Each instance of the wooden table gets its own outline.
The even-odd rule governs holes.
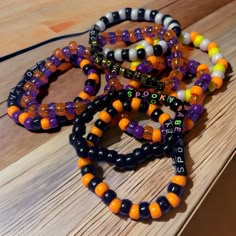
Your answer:
[[[52,37],[86,30],[104,14],[125,7],[160,9],[164,13],[169,14],[180,21],[184,30],[189,31],[194,30],[219,44],[223,53],[230,63],[233,71],[228,75],[230,79],[221,89],[208,97],[205,102],[205,110],[192,131],[185,136],[185,150],[189,179],[180,207],[170,212],[158,221],[134,221],[112,214],[106,206],[93,194],[80,183],[81,176],[76,164],[77,157],[73,148],[68,141],[68,136],[71,132],[71,126],[63,127],[60,132],[52,133],[36,133],[30,132],[15,124],[6,114],[6,101],[9,91],[19,80],[25,71],[38,61],[49,56],[56,47],[62,47],[68,43],[68,39],[55,42],[12,58],[1,63],[0,122],[1,131],[0,136],[0,235],[57,235],[171,235],[180,234],[183,229],[226,166],[235,155],[235,106],[236,102],[235,93],[236,40],[236,1],[229,0],[207,1],[191,0],[187,1],[183,0],[156,1],[152,0],[113,1],[75,0],[67,1],[53,0],[23,1],[12,0],[0,2],[0,33],[1,37],[0,54],[2,56]],[[165,188],[172,175],[170,159],[154,160],[135,171],[129,171],[122,173],[115,171],[112,166],[101,164],[104,170],[104,175],[108,183],[118,194],[122,198],[128,198],[135,202],[143,200],[152,201],[161,193],[165,192]],[[50,85],[49,94],[43,102],[72,100],[81,89],[84,77],[80,70],[75,68]],[[139,146],[138,142],[114,129],[105,135],[104,140],[110,140],[102,144],[125,153],[134,148]],[[139,24],[127,22],[111,29],[126,28],[134,28]],[[192,54],[197,60],[210,63],[206,56],[199,52]],[[87,45],[88,34],[72,39],[77,40],[80,44]]]

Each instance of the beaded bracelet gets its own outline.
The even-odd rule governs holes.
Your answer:
[[[130,101],[123,96],[121,100],[117,100],[112,103],[112,105],[108,105],[106,111],[100,112],[99,118],[95,123],[87,137],[87,141],[83,136],[85,133],[85,124],[93,119],[94,114],[96,113],[96,108],[92,101],[90,106],[93,107],[93,112],[90,112],[87,119],[84,118],[88,112],[86,111],[75,119],[72,136],[70,139],[72,144],[76,150],[78,155],[82,157],[89,157],[95,160],[103,161],[107,161],[114,164],[119,168],[134,168],[138,162],[144,161],[151,158],[152,154],[151,150],[152,146],[156,146],[156,142],[161,141],[161,135],[160,130],[155,130],[155,132],[150,132],[147,129],[147,136],[152,136],[153,142],[152,144],[143,144],[142,149],[134,150],[133,154],[121,155],[114,151],[111,151],[104,148],[100,149],[93,146],[98,144],[100,138],[108,127],[108,124],[118,112],[135,110],[136,111],[147,112],[154,119],[159,121],[166,128],[162,130],[168,134],[161,134],[165,136],[165,144],[163,147],[164,154],[168,154],[169,148],[168,143],[174,141],[172,138],[172,133],[182,133],[183,119],[181,122],[173,124],[172,120],[168,114],[162,113],[153,105],[148,106],[148,103],[142,103],[146,106],[140,106],[141,100],[136,98],[134,98]],[[169,96],[165,97],[161,96],[156,100],[163,102],[176,112],[176,116],[180,117],[181,115],[183,118],[188,109],[188,106],[177,99]],[[160,149],[158,143],[158,151]],[[148,158],[144,158],[147,154]]]
[[[159,56],[169,52],[170,47],[175,43],[177,42],[177,38],[175,33],[171,30],[166,30],[162,25],[156,24],[155,25],[146,27],[142,30],[138,28],[134,30],[141,30],[141,36],[143,40],[147,35],[149,37],[147,38],[154,37],[159,37],[160,39],[157,44],[153,46],[147,43],[141,42],[143,46],[143,48],[122,49],[118,48],[113,51],[108,48],[103,49],[103,52],[104,58],[114,61],[122,62],[123,61],[135,61],[139,59],[141,59],[140,60],[152,55]],[[110,34],[114,32],[109,32],[106,34]],[[125,32],[129,32],[127,29]],[[170,36],[172,36],[171,40],[170,40]],[[169,40],[170,42],[165,41]],[[131,34],[133,33],[128,33]]]
[[[71,42],[68,46],[62,49],[56,49],[52,56],[38,63],[26,72],[21,80],[10,92],[8,99],[8,114],[15,122],[20,124],[30,130],[46,130],[64,125],[74,118],[75,114],[80,114],[85,108],[88,99],[95,95],[99,87],[100,79],[100,74],[89,59],[83,57],[88,55],[88,50],[75,42]],[[50,82],[50,77],[58,71],[67,69],[72,67],[72,65],[77,68],[80,67],[88,78],[85,82],[84,91],[80,93],[78,97],[72,102],[61,103],[39,104],[36,99],[42,87]]]
[[[121,199],[117,197],[116,193],[112,190],[109,187],[102,179],[96,176],[96,170],[94,166],[89,158],[78,158],[78,165],[81,170],[82,177],[82,181],[83,185],[87,187],[99,197],[102,199],[102,200],[109,208],[114,214],[120,214],[124,216],[127,216],[134,220],[151,218],[156,219],[160,218],[163,214],[167,213],[171,207],[175,208],[179,205],[180,201],[180,197],[182,193],[187,180],[185,170],[183,174],[182,171],[186,169],[185,165],[183,145],[180,144],[182,140],[179,139],[178,143],[175,147],[173,157],[176,161],[175,170],[176,174],[173,176],[171,181],[168,185],[167,190],[167,194],[164,196],[160,196],[156,198],[156,201],[149,203],[145,201],[138,204],[132,203],[130,200],[126,199],[121,200]]]
[[[177,207],[180,201],[180,197],[183,187],[185,186],[187,173],[184,158],[183,143],[181,139],[182,127],[183,122],[182,121],[188,109],[183,105],[176,107],[178,111],[175,119],[173,121],[173,127],[166,125],[173,138],[170,142],[176,175],[172,178],[172,182],[168,185],[168,191],[167,195],[158,197],[155,203],[151,203],[143,202],[138,205],[132,203],[128,200],[121,201],[116,195],[114,191],[109,189],[108,185],[95,175],[96,173],[95,167],[92,165],[91,160],[87,157],[90,155],[88,150],[83,149],[83,152],[76,150],[80,157],[78,161],[78,165],[81,169],[82,176],[82,183],[92,191],[96,193],[109,207],[113,213],[119,213],[123,215],[128,216],[133,219],[146,218],[153,217],[151,218],[156,219],[169,210],[170,206]],[[75,133],[75,129],[73,129],[73,133],[70,137],[70,143],[76,147],[76,143],[84,147],[86,140],[79,136],[80,132]],[[93,119],[93,115],[90,111],[89,119],[82,118],[81,115],[76,117],[75,124],[79,122],[79,127]],[[121,111],[121,103],[116,101],[117,102],[113,102],[114,106],[117,110]],[[101,113],[100,118],[107,120],[109,113]],[[156,150],[156,145],[161,145],[158,143],[150,149],[153,154]],[[84,125],[83,134],[87,131]],[[104,151],[100,156],[104,158]],[[142,156],[149,154],[143,152]],[[118,158],[121,163],[123,158]],[[96,134],[98,133],[96,129]],[[177,128],[177,131],[174,129]]]
[[[137,9],[128,8],[124,8],[114,12],[110,12],[101,17],[99,21],[95,23],[95,24],[91,29],[89,33],[89,41],[92,47],[93,46],[97,46],[99,33],[105,31],[109,26],[120,23],[120,22],[128,20],[135,21],[145,21],[154,22],[157,24],[162,24],[168,29],[169,29],[173,30],[176,34],[178,37],[180,34],[181,30],[179,22],[175,20],[169,15],[164,15],[156,10],[145,9],[141,8]]]

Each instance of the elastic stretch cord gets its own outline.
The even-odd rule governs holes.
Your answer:
[[[30,51],[34,49],[42,46],[55,41],[67,38],[80,36],[90,31],[88,30],[86,30],[86,31],[78,33],[64,35],[53,38],[47,40],[31,46],[17,51],[9,54],[2,57],[0,57],[0,62],[2,62],[9,59],[24,53]]]

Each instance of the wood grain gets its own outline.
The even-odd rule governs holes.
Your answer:
[[[50,55],[55,47],[62,47],[67,44],[69,40],[58,41],[5,61],[0,64],[1,73],[0,78],[1,83],[0,102],[0,206],[0,235],[59,235],[177,235],[202,200],[216,178],[220,175],[221,171],[235,155],[236,140],[235,119],[236,102],[235,93],[236,85],[235,81],[236,51],[235,46],[236,30],[235,26],[236,18],[236,1],[211,1],[182,0],[170,1],[116,1],[116,2],[104,0],[102,5],[99,1],[62,1],[56,0],[31,2],[26,0],[22,1],[11,0],[6,2],[0,1],[0,32],[1,38],[0,55],[4,55],[46,39],[67,33],[71,33],[87,29],[101,16],[108,12],[127,6],[160,9],[178,19],[186,31],[195,30],[219,44],[223,53],[230,63],[233,71],[229,74],[230,80],[226,82],[221,90],[211,95],[206,99],[204,112],[193,130],[185,136],[185,151],[188,169],[190,177],[180,207],[170,212],[159,221],[135,221],[114,215],[108,209],[97,197],[82,186],[80,182],[81,176],[76,164],[77,157],[75,152],[68,142],[68,136],[71,132],[71,126],[63,127],[58,133],[32,133],[16,125],[6,116],[6,100],[10,89],[17,83],[24,71],[38,61]],[[103,174],[110,187],[116,191],[121,198],[128,198],[135,202],[144,200],[151,201],[164,191],[172,175],[171,161],[167,159],[153,161],[141,167],[137,171],[119,172],[115,171],[112,166],[102,163],[98,164],[103,168]],[[79,69],[73,69],[51,84],[48,96],[44,98],[44,102],[71,100],[82,88],[84,77]],[[101,145],[126,153],[141,144],[116,129],[112,129],[106,134]],[[204,53],[193,51],[190,56],[196,59],[210,64]],[[127,22],[113,28],[134,28],[138,23]],[[87,46],[88,35],[74,39]],[[147,119],[142,123],[149,123]]]

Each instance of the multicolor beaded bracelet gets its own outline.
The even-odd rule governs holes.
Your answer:
[[[152,217],[154,219],[159,218],[162,214],[167,212],[171,207],[177,207],[180,201],[180,197],[182,190],[186,183],[186,177],[187,173],[184,158],[183,143],[181,138],[183,119],[186,113],[187,109],[182,105],[177,108],[178,111],[176,117],[173,121],[174,126],[170,128],[167,124],[167,126],[173,137],[172,141],[170,142],[172,151],[172,156],[174,163],[176,175],[172,178],[172,182],[168,185],[168,192],[166,196],[161,196],[157,198],[156,202],[152,203],[142,202],[138,205],[136,204],[132,204],[130,200],[125,199],[121,201],[116,195],[114,191],[109,189],[108,185],[100,178],[96,177],[96,170],[91,161],[89,157],[89,152],[84,152],[82,153],[77,151],[78,154],[82,154],[78,161],[78,165],[81,170],[82,176],[82,183],[92,191],[96,193],[100,197],[101,197],[105,204],[109,206],[110,210],[114,213],[118,213],[123,215],[128,216],[133,219],[144,219]],[[75,134],[73,130],[73,134],[69,137],[78,137],[76,138],[70,139],[71,144],[80,143],[84,143],[80,146],[84,146],[86,141],[79,137],[79,133]],[[81,118],[81,115],[76,118],[80,120],[84,123],[89,122],[94,116],[90,113],[89,119]],[[122,107],[120,102],[112,102],[117,110],[121,111],[120,108]],[[108,117],[107,113],[101,113],[100,118]],[[156,152],[156,145],[150,148],[152,152]],[[173,132],[176,126],[178,132]],[[79,123],[81,124],[77,127],[81,127],[83,123]],[[101,156],[104,157],[104,151]],[[143,153],[142,156],[147,154],[148,153]],[[120,161],[123,160],[119,157]],[[85,130],[82,132],[85,133]],[[161,144],[155,143],[159,145]]]
[[[179,36],[181,31],[180,25],[178,21],[174,20],[170,15],[165,15],[161,13],[156,10],[145,9],[141,8],[137,9],[128,8],[124,8],[117,11],[108,13],[104,16],[100,18],[91,29],[89,33],[89,41],[92,47],[93,46],[98,46],[98,37],[99,33],[105,31],[109,26],[120,23],[123,21],[131,20],[132,21],[145,21],[154,22],[157,24],[162,24],[168,29],[175,31],[176,35]],[[124,36],[129,36],[125,34]]]
[[[159,56],[169,52],[171,46],[176,42],[177,38],[175,33],[171,30],[166,30],[166,28],[161,25],[157,24],[154,24],[156,25],[146,27],[141,30],[140,28],[135,29],[136,32],[136,30],[140,30],[142,39],[146,37],[159,37],[160,39],[157,44],[153,46],[147,43],[143,43],[146,41],[139,42],[143,45],[143,48],[139,48],[123,49],[119,48],[114,50],[110,50],[109,48],[104,48],[103,51],[104,58],[114,61],[122,62],[123,61],[135,61],[139,59],[141,59],[140,60],[152,55]],[[114,32],[112,32],[107,32],[107,34],[110,34]],[[169,39],[171,35],[172,35],[172,39]],[[129,32],[127,29],[125,32]],[[128,33],[131,34],[133,33]]]
[[[173,124],[172,120],[168,114],[164,113],[153,105],[149,105],[146,101],[145,106],[140,106],[142,100],[135,98],[129,101],[124,96],[119,100],[114,101],[111,105],[106,105],[106,111],[100,112],[99,118],[95,123],[87,137],[87,141],[83,136],[86,128],[84,123],[91,121],[96,111],[95,105],[91,101],[91,105],[93,108],[93,112],[89,112],[88,116],[86,111],[75,119],[71,141],[71,143],[76,150],[78,155],[82,157],[89,157],[95,160],[103,161],[107,161],[115,165],[120,168],[133,168],[137,165],[139,161],[145,161],[147,155],[147,159],[150,159],[153,153],[151,152],[152,146],[156,146],[156,142],[161,142],[161,135],[165,136],[163,150],[165,154],[168,154],[169,148],[168,143],[173,141],[172,133],[181,134],[183,130],[182,131],[183,119],[181,122]],[[107,149],[94,146],[98,144],[100,138],[108,127],[109,123],[118,112],[131,111],[131,110],[143,112],[147,112],[152,118],[159,121],[164,127],[162,135],[159,129],[154,132],[147,133],[147,139],[151,135],[153,140],[153,144],[143,144],[142,149],[134,150],[133,154],[121,155],[114,151],[111,151]],[[184,118],[184,114],[180,113],[186,113],[188,109],[188,106],[177,99],[169,96],[159,96],[158,101],[170,106],[171,109],[176,112],[176,116]],[[167,135],[163,133],[167,131]],[[87,119],[82,117],[88,117]]]
[[[89,59],[83,58],[90,52],[86,52],[86,48],[80,45],[75,42],[71,42],[70,44],[62,49],[56,49],[52,56],[38,63],[33,67],[31,69],[27,70],[20,82],[11,90],[8,99],[8,115],[17,123],[22,125],[29,130],[46,130],[55,128],[63,125],[71,121],[76,114],[80,114],[85,108],[88,99],[93,98],[99,88],[100,78],[100,73]],[[72,67],[81,68],[88,78],[85,82],[84,91],[81,92],[74,102],[59,103],[41,104],[36,100],[41,88],[45,85],[49,83],[51,78],[57,71],[66,70]]]

